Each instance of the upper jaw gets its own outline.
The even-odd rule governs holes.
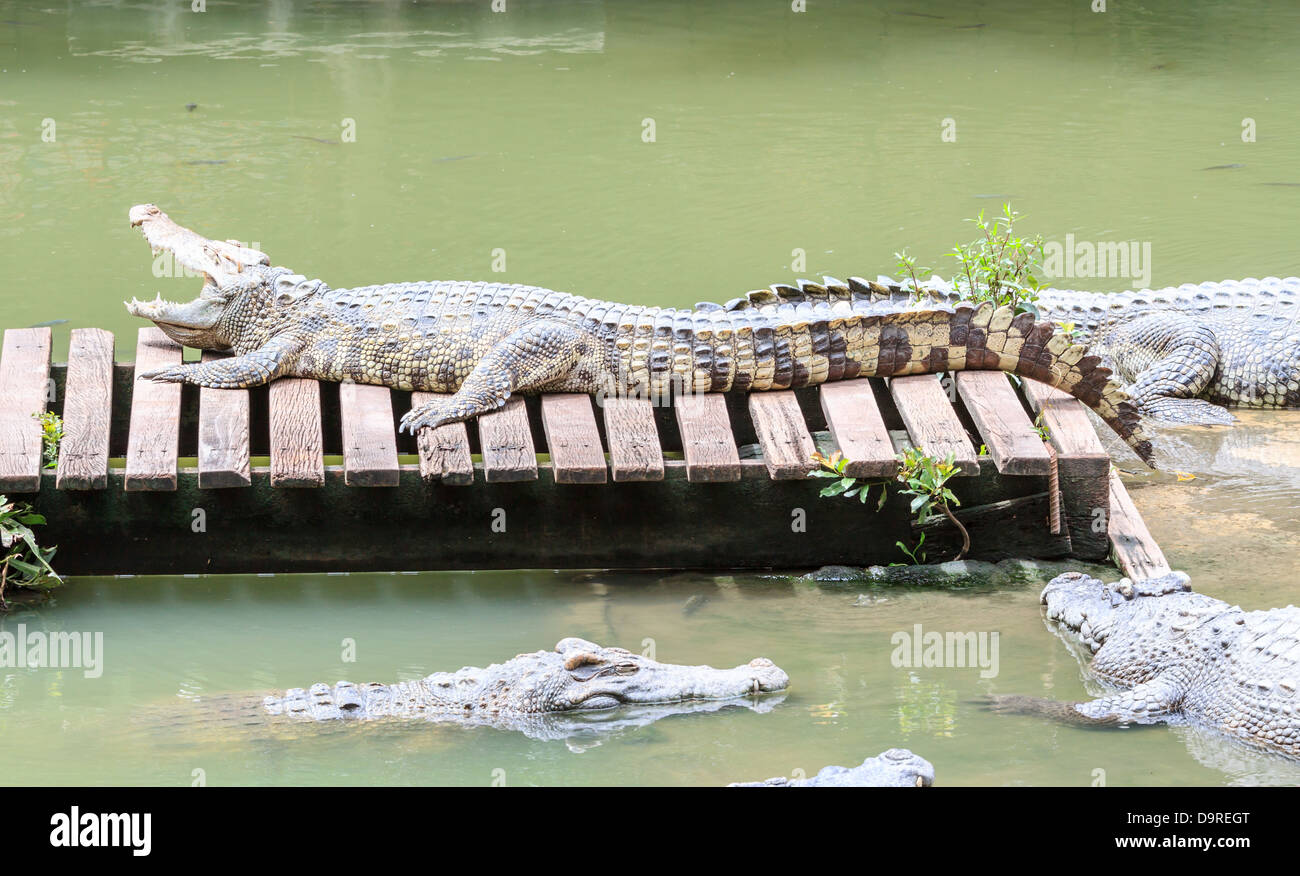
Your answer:
[[[1123,580],[1116,585],[1107,585],[1099,579],[1077,572],[1069,572],[1056,577],[1047,584],[1041,595],[1041,601],[1046,607],[1046,617],[1083,636],[1091,647],[1099,647],[1104,638],[1102,621],[1113,609],[1116,604],[1126,601],[1115,588],[1123,585]]]
[[[193,271],[203,273],[219,287],[224,287],[229,276],[241,273],[245,267],[256,265],[270,265],[270,257],[264,253],[241,245],[237,242],[211,240],[174,222],[168,215],[152,204],[140,204],[129,209],[130,227],[139,227],[155,254],[165,251],[171,252],[179,264]]]

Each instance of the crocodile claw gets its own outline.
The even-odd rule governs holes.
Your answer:
[[[152,380],[157,382],[184,383],[191,370],[188,365],[178,365],[149,371],[138,375],[137,378]]]

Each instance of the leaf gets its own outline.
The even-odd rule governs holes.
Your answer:
[[[19,571],[30,578],[37,578],[42,575],[41,571],[38,567],[17,558],[9,558],[8,563],[10,567]]]
[[[19,522],[28,525],[43,525],[47,523],[46,519],[43,515],[33,512],[16,518]]]
[[[881,511],[885,505],[888,497],[888,490],[882,485],[880,498],[876,507],[877,512]]]
[[[919,495],[911,502],[910,510],[915,513],[931,500],[928,495]]]

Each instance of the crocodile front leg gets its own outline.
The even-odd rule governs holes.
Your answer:
[[[175,382],[222,389],[244,388],[264,384],[287,372],[301,346],[297,341],[289,338],[273,338],[263,346],[246,354],[208,362],[183,364],[144,373],[141,377],[162,382]]]
[[[403,416],[399,429],[413,434],[418,430],[466,420],[502,407],[513,393],[539,389],[566,376],[577,364],[584,349],[583,334],[573,326],[561,322],[539,321],[518,329],[499,342],[486,353],[452,396],[414,408]]]
[[[1066,703],[1026,696],[1006,695],[990,697],[990,706],[995,712],[1038,715],[1069,723],[1102,726],[1155,723],[1166,720],[1177,711],[1182,686],[1177,680],[1166,675],[1135,685],[1132,689],[1081,703]]]
[[[1163,311],[1143,315],[1119,325],[1105,335],[1106,356],[1119,366],[1119,371],[1133,379],[1128,391],[1140,410],[1152,418],[1180,425],[1228,425],[1237,421],[1226,409],[1196,397],[1207,389],[1219,365],[1220,347],[1212,329],[1185,315]]]

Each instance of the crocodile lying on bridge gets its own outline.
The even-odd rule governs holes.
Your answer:
[[[401,427],[410,431],[460,421],[500,408],[513,394],[554,391],[666,397],[669,393],[784,389],[861,376],[892,376],[972,369],[1001,369],[1048,383],[1084,401],[1148,463],[1153,453],[1136,408],[1097,357],[1054,330],[1052,323],[990,304],[948,303],[904,311],[879,303],[891,290],[859,279],[773,287],[723,305],[703,303],[692,311],[625,305],[526,286],[476,282],[416,282],[338,290],[272,263],[266,254],[231,242],[212,241],[180,226],[152,204],[131,208],[130,223],[140,228],[155,251],[171,251],[177,263],[206,277],[198,299],[187,303],[131,301],[126,306],[182,345],[236,353],[233,358],[174,366],[144,375],[153,379],[222,388],[248,387],[288,375],[455,394],[418,407],[404,415]]]
[[[1073,335],[1127,384],[1126,390],[1143,415],[1174,424],[1230,424],[1236,420],[1224,406],[1263,408],[1300,408],[1300,278],[1267,277],[1110,294],[1056,289],[1041,290],[1036,305],[1042,318],[1074,325]],[[877,298],[882,306],[929,308],[938,303],[960,300],[952,284],[936,277],[924,283],[926,294],[917,296],[894,285],[892,293]],[[893,281],[881,276],[878,285],[886,286]]]
[[[811,778],[793,779],[778,777],[759,782],[732,783],[729,787],[930,787],[934,780],[934,767],[929,762],[906,749],[890,749],[877,756],[868,758],[858,767],[827,766]]]
[[[1139,582],[1123,579],[1111,585],[1078,572],[1062,574],[1049,583],[1041,595],[1048,619],[1075,636],[1091,654],[1089,674],[1120,691],[1086,703],[1062,703],[1021,696],[997,696],[991,701],[995,710],[1047,715],[1074,723],[1098,725],[1181,723],[1212,728],[1260,749],[1300,759],[1300,610],[1293,606],[1252,613],[1192,590],[1187,575],[1179,572]]]

